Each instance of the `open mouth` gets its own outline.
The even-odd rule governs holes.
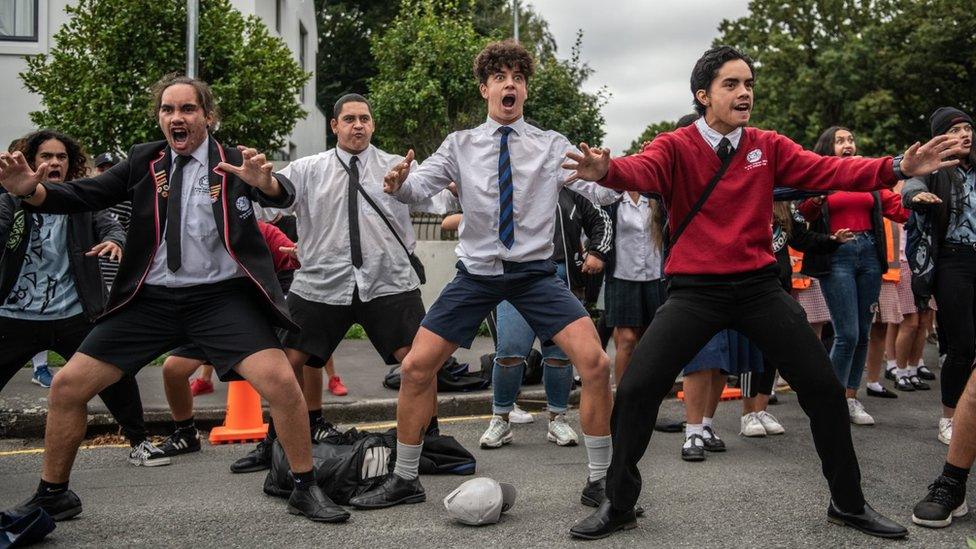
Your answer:
[[[185,144],[188,139],[188,131],[183,128],[172,128],[171,131],[171,136],[174,142],[178,144]]]
[[[852,156],[854,155],[854,151],[849,149],[844,149],[841,154],[841,156],[846,157]]]
[[[510,108],[514,106],[516,102],[516,98],[514,94],[506,94],[502,99],[502,105],[507,108]]]
[[[733,110],[741,112],[749,112],[751,108],[751,105],[747,102],[742,102],[744,103],[739,103],[735,105],[734,104]]]
[[[62,172],[58,169],[53,169],[55,170],[50,170],[48,173],[48,179],[55,180],[60,180],[62,176]]]

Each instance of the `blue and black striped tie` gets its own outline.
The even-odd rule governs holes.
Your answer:
[[[501,133],[500,148],[498,164],[499,188],[499,239],[506,248],[511,249],[514,244],[513,192],[512,170],[508,144],[508,138],[513,129],[507,126],[503,126],[498,129]]]

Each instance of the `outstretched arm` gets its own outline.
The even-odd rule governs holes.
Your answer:
[[[92,178],[86,178],[54,184],[42,183],[47,176],[48,168],[46,163],[41,164],[36,170],[32,170],[23,156],[19,151],[14,153],[0,153],[0,184],[14,196],[31,196],[22,202],[40,212],[64,214],[103,210],[128,199],[130,166],[128,160],[121,162],[102,174]]]
[[[568,160],[562,167],[570,171],[567,184],[579,179],[596,182],[602,185],[618,191],[634,191],[664,195],[669,183],[669,177],[673,155],[672,139],[669,134],[661,134],[640,153],[612,160],[608,149],[588,147],[587,143],[580,143],[580,153],[572,152],[566,154]]]
[[[408,151],[406,157],[389,172],[384,179],[384,191],[404,203],[409,204],[421,202],[448,187],[451,183],[459,180],[459,175],[453,151],[453,133],[442,143],[436,152],[419,165],[414,162],[414,153],[412,149]]]

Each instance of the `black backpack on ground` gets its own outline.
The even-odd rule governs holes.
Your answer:
[[[467,363],[460,363],[452,356],[437,373],[437,382],[438,392],[465,392],[482,390],[490,386],[490,377],[486,380],[479,374],[469,372]],[[384,378],[383,383],[384,387],[395,390],[399,390],[401,382],[400,366],[396,365],[391,368]]]

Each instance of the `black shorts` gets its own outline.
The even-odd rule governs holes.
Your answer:
[[[179,346],[193,343],[202,351],[222,381],[243,379],[232,369],[245,358],[257,352],[270,348],[281,349],[281,344],[252,284],[243,277],[217,283],[180,288],[147,285],[142,287],[130,303],[114,314],[99,321],[77,351],[111,364],[132,375],[158,356]]]
[[[359,323],[386,364],[393,365],[399,362],[393,355],[395,350],[408,346],[412,343],[425,314],[420,289],[411,291],[379,297],[367,302],[361,301],[354,290],[352,305],[333,305],[309,301],[289,292],[286,299],[292,319],[302,328],[299,333],[287,332],[283,338],[283,345],[311,355],[306,365],[323,367],[354,323]]]
[[[82,313],[65,319],[55,320],[28,320],[0,317],[0,391],[21,367],[36,354],[42,351],[53,350],[67,360],[72,356],[78,347],[94,326]]]

